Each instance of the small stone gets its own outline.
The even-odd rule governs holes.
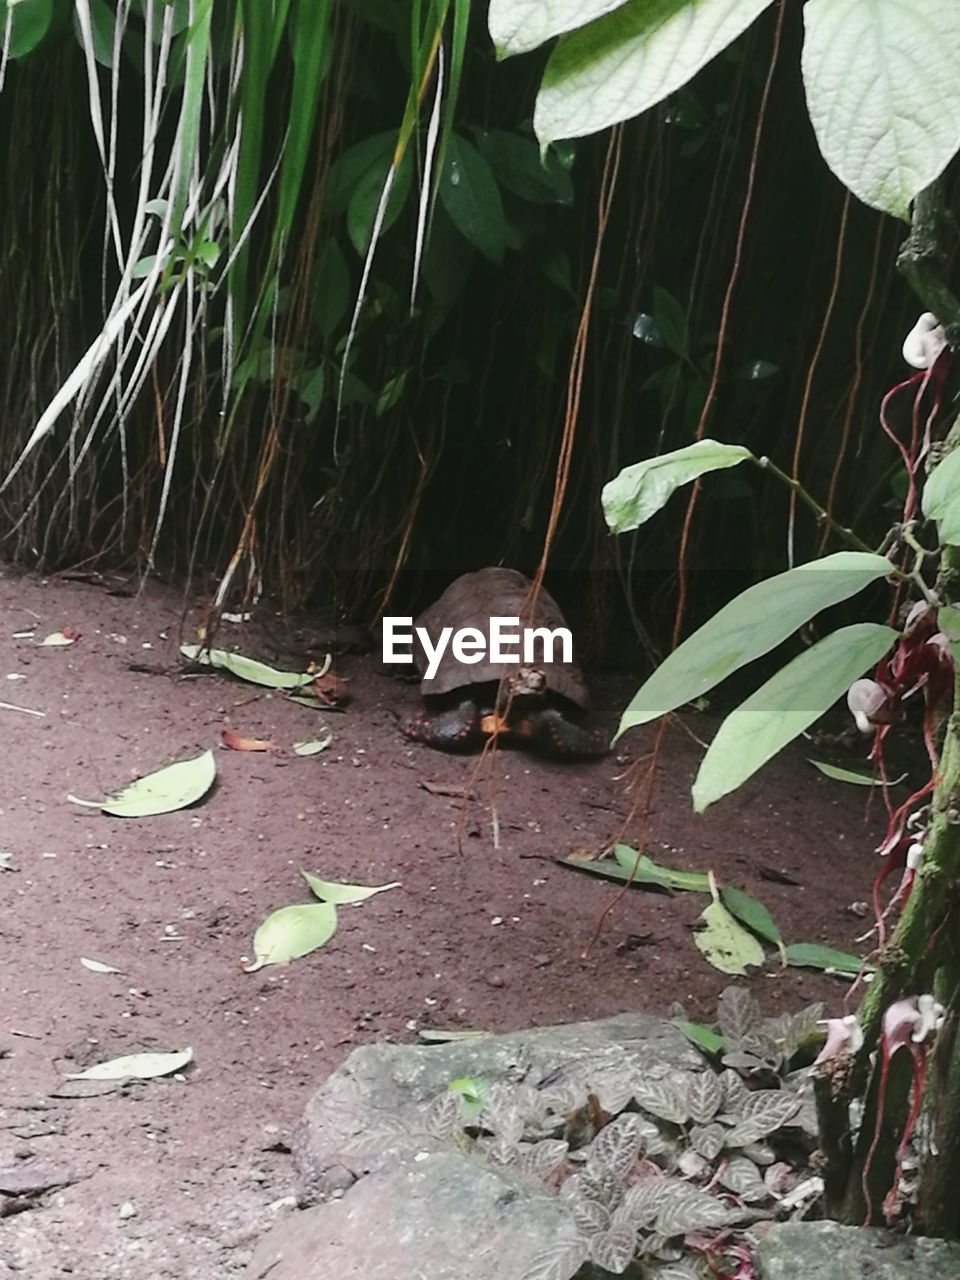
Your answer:
[[[121,1220],[129,1220],[137,1216],[137,1207],[130,1201],[126,1201],[121,1203],[118,1209],[118,1215]]]

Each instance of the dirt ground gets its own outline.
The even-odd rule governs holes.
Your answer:
[[[652,734],[636,733],[620,754],[594,764],[553,764],[502,751],[493,765],[501,846],[492,844],[490,773],[474,781],[478,797],[463,816],[461,799],[423,789],[424,782],[455,790],[470,782],[476,763],[405,742],[395,723],[417,705],[416,688],[381,674],[374,656],[343,656],[336,664],[353,697],[343,714],[321,714],[213,672],[185,677],[176,664],[183,601],[177,592],[153,587],[138,599],[91,583],[27,577],[0,568],[0,701],[43,714],[0,708],[4,753],[0,788],[0,1099],[0,1167],[7,1187],[62,1183],[0,1221],[0,1274],[97,1280],[220,1280],[241,1270],[257,1237],[291,1207],[290,1136],[310,1092],[358,1043],[414,1039],[418,1026],[506,1029],[641,1008],[658,1014],[680,999],[693,1015],[709,1015],[725,979],[702,960],[689,933],[703,898],[630,891],[608,916],[586,959],[581,956],[617,887],[554,865],[552,856],[608,843],[629,809],[629,766],[649,750]],[[689,786],[699,749],[679,728],[667,735],[648,848],[661,862],[705,868],[763,898],[790,940],[822,940],[849,949],[863,924],[847,906],[868,896],[877,830],[864,820],[862,794],[818,775],[798,752],[767,768],[759,781],[698,819],[689,808]],[[326,947],[285,967],[244,973],[254,927],[275,906],[306,900],[300,867],[329,878],[403,886],[341,912],[338,932]],[[208,745],[217,749],[218,783],[200,806],[165,816],[123,821],[68,802],[67,794],[94,799],[160,764]],[[133,1050],[189,1047],[196,1056],[183,1077],[109,1088],[66,1082],[64,1074]],[[846,988],[837,980],[773,964],[752,982],[767,1012],[823,997],[839,1008]],[[323,657],[316,631],[265,616],[263,630],[247,629],[243,649],[261,657]],[[316,758],[222,750],[221,729],[287,743],[316,736],[322,720],[334,731],[333,745]],[[599,718],[612,725],[636,681],[620,676],[595,680]],[[68,626],[81,634],[70,648],[39,647],[41,638]],[[111,964],[120,974],[90,972],[81,956]]]

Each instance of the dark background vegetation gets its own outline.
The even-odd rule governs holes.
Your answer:
[[[376,258],[337,417],[340,364],[362,268],[362,245],[410,84],[406,4],[366,0],[334,9],[332,49],[308,172],[267,345],[244,354],[225,441],[216,298],[200,345],[171,507],[158,552],[157,571],[211,583],[234,551],[267,452],[267,474],[255,512],[255,553],[265,587],[287,604],[329,605],[367,620],[386,604],[415,605],[441,580],[497,560],[531,571],[541,556],[562,433],[571,353],[597,240],[599,185],[611,145],[620,148],[614,198],[600,253],[572,467],[550,565],[561,602],[589,619],[597,651],[615,619],[660,644],[670,639],[683,498],[639,534],[613,541],[603,526],[599,489],[623,465],[691,441],[699,425],[723,309],[742,238],[717,389],[703,431],[771,456],[870,542],[879,540],[899,478],[894,451],[879,431],[879,398],[904,373],[899,347],[918,310],[893,268],[903,227],[848,198],[817,152],[799,83],[800,7],[789,12],[765,111],[760,108],[773,50],[771,13],[677,96],[617,134],[570,143],[540,166],[530,121],[542,56],[495,62],[479,6],[469,36],[454,130],[486,158],[500,194],[468,240],[438,200],[418,300],[410,315],[417,188],[415,147]],[[52,395],[99,329],[114,280],[103,271],[104,180],[88,119],[84,60],[67,16],[30,57],[9,65],[0,105],[0,281],[2,346],[0,463],[5,473]],[[2,553],[47,568],[99,563],[142,568],[156,513],[181,332],[172,334],[150,387],[119,432],[103,433],[78,467],[63,423],[0,498]],[[705,484],[692,530],[687,622],[700,620],[748,580],[786,566],[787,501],[782,488],[735,470]],[[121,80],[117,206],[130,217],[139,159],[142,88],[133,61]],[[266,111],[265,173],[277,153],[287,113],[291,69],[281,53]],[[796,541],[798,559],[817,552],[822,534],[801,511]],[[254,231],[254,259],[267,251]]]

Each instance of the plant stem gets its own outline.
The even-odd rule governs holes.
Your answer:
[[[960,344],[960,302],[946,284],[944,273],[945,252],[942,248],[948,217],[943,196],[943,179],[939,178],[918,195],[914,203],[910,233],[901,248],[897,261],[898,269],[920,300],[943,326],[950,346],[956,349]]]
[[[813,513],[820,525],[825,525],[849,544],[862,551],[873,553],[874,549],[869,546],[849,528],[841,524],[809,494],[799,481],[782,470],[767,457],[762,457],[752,459],[761,469],[770,472],[796,494]],[[891,565],[891,572],[895,572],[895,566]]]

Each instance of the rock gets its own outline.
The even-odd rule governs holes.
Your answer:
[[[606,1089],[615,1090],[624,1077],[641,1073],[657,1079],[675,1070],[703,1070],[703,1059],[670,1022],[640,1014],[628,1014],[595,1021],[472,1038],[439,1045],[378,1045],[357,1047],[311,1098],[293,1141],[301,1204],[308,1206],[325,1198],[335,1189],[343,1191],[356,1178],[387,1167],[410,1154],[448,1150],[448,1145],[423,1133],[423,1107],[447,1089],[449,1081],[463,1076],[512,1081],[568,1077],[588,1085],[604,1105]]]
[[[447,1096],[449,1081],[465,1076],[525,1085],[569,1083],[575,1094],[591,1090],[614,1111],[624,1104],[612,1101],[639,1074],[652,1079],[704,1067],[699,1055],[670,1023],[638,1014],[592,1022],[471,1038],[440,1045],[398,1046],[385,1044],[356,1048],[312,1098],[293,1142],[303,1208],[279,1221],[257,1248],[242,1280],[302,1280],[307,1276],[335,1275],[342,1280],[523,1280],[536,1264],[538,1273],[587,1279],[599,1273],[583,1261],[584,1251],[569,1206],[538,1178],[488,1161],[450,1137],[442,1138],[425,1121],[432,1103]],[[640,1272],[631,1267],[624,1280]]]
[[[576,1241],[576,1228],[561,1201],[535,1186],[512,1185],[504,1176],[481,1161],[447,1151],[407,1157],[389,1169],[364,1177],[342,1198],[296,1214],[273,1229],[258,1246],[242,1280],[302,1280],[309,1276],[336,1276],[338,1280],[474,1280],[522,1280],[535,1259],[550,1248]]]
[[[960,1275],[960,1244],[930,1238],[897,1236],[886,1231],[843,1226],[831,1221],[809,1223],[790,1223],[773,1226],[764,1236],[756,1250],[758,1280],[868,1280],[941,1280]]]

